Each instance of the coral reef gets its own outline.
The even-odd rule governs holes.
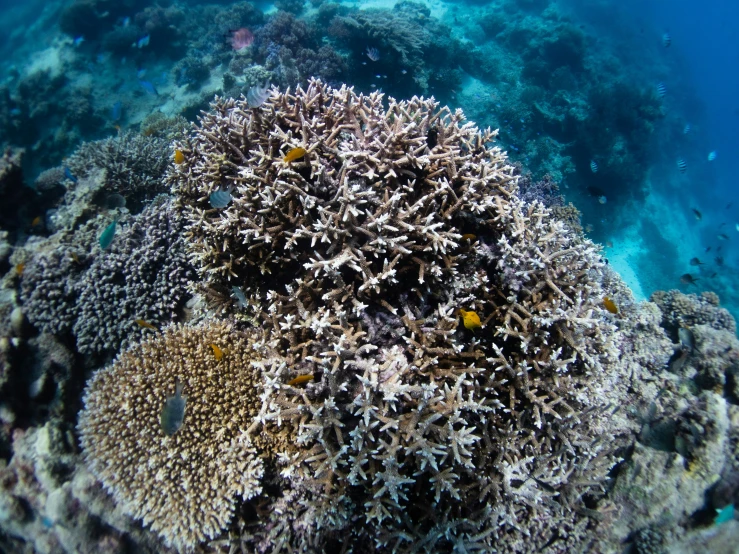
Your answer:
[[[699,294],[685,294],[677,290],[658,291],[653,294],[650,300],[658,305],[664,314],[665,326],[676,334],[678,327],[692,327],[696,325],[707,325],[718,330],[724,329],[733,334],[736,330],[736,324],[730,313],[726,309],[719,307],[719,297],[714,293],[709,291]]]
[[[516,549],[552,544],[564,527],[570,536],[561,548],[584,541],[589,519],[582,500],[601,498],[621,438],[605,408],[620,397],[613,327],[600,307],[603,264],[592,244],[582,241],[537,202],[526,206],[515,196],[516,178],[499,149],[485,146],[495,135],[464,123],[462,114],[418,98],[382,106],[382,95],[358,96],[349,88],[333,89],[314,79],[306,90],[273,94],[261,108],[251,110],[244,100],[218,100],[202,118],[193,137],[179,144],[186,161],[170,170],[169,178],[189,221],[189,248],[203,278],[216,291],[239,285],[250,294],[249,308],[268,333],[273,352],[259,363],[267,380],[259,422],[287,425],[303,449],[282,456],[297,501],[292,525],[268,524],[279,533],[270,540],[301,546],[331,532],[349,532],[354,544],[372,543],[379,548],[490,548],[505,535]],[[485,320],[479,333],[457,328],[455,307],[474,308]],[[208,195],[223,189],[231,191],[232,202],[222,210],[210,207]],[[304,149],[304,157],[288,163],[281,158],[295,147]],[[312,380],[305,389],[295,386],[294,378],[309,375]]]
[[[97,170],[104,170],[104,189],[108,192],[137,197],[152,198],[157,194],[168,191],[162,180],[170,158],[169,144],[167,140],[153,136],[145,136],[131,132],[124,132],[118,136],[97,141],[84,143],[68,159],[66,163],[76,177],[85,177]]]
[[[124,216],[109,251],[100,251],[96,237],[111,220],[101,218],[62,238],[59,243],[42,244],[29,260],[21,278],[22,298],[29,321],[45,332],[63,335],[71,330],[76,338],[78,350],[83,353],[114,352],[145,331],[134,321],[139,318],[154,326],[160,326],[175,318],[187,297],[186,289],[191,277],[191,268],[185,257],[182,220],[172,209],[166,195],[156,198],[139,216]]]
[[[245,500],[261,492],[262,463],[257,450],[246,432],[260,408],[260,374],[251,364],[259,355],[253,348],[251,339],[226,324],[215,322],[195,327],[173,326],[120,354],[113,364],[97,372],[88,383],[79,422],[79,429],[84,455],[92,471],[129,515],[139,519],[180,551],[221,533],[232,519],[237,496]],[[186,401],[182,427],[169,437],[162,430],[162,411],[166,399],[173,396],[177,383],[182,385]],[[215,356],[212,344],[222,349],[222,356]]]

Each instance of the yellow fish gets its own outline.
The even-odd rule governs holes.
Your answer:
[[[603,302],[604,306],[607,310],[608,311],[613,314],[618,314],[619,312],[617,305],[609,298],[608,297],[604,297]]]
[[[180,165],[178,164],[182,164],[185,160],[185,156],[184,154],[181,150],[177,149],[176,149],[174,153],[174,163]]]
[[[19,276],[22,275],[23,272],[25,268],[25,263],[20,263],[15,266],[15,270],[16,272]]]
[[[291,380],[287,384],[290,386],[299,386],[307,383],[314,379],[314,374],[303,374],[305,375],[300,375]]]
[[[224,354],[223,350],[214,343],[210,345],[213,351],[215,357],[217,361],[221,361],[224,355]]]
[[[477,238],[475,234],[469,233],[467,233],[462,235],[462,239],[463,241],[474,242]]]
[[[303,158],[307,152],[304,148],[298,147],[290,149],[284,157],[283,160],[286,164],[296,160]]]
[[[41,224],[43,220],[41,216],[39,215],[34,218],[31,223],[32,227],[36,227],[40,225]]]
[[[462,320],[464,325],[466,329],[473,330],[482,327],[481,321],[478,315],[475,311],[470,311],[459,308],[457,313],[462,316]]]
[[[154,325],[142,319],[136,319],[135,321],[140,327],[156,331],[159,330]]]
[[[76,252],[71,251],[70,254],[71,260],[77,264],[81,264],[81,262]]]

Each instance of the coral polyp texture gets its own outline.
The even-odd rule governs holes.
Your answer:
[[[169,171],[169,179],[188,220],[189,251],[206,283],[215,291],[238,285],[249,295],[248,307],[266,331],[270,353],[257,363],[266,378],[259,423],[286,427],[300,449],[281,456],[293,500],[275,510],[267,529],[270,543],[304,548],[336,532],[360,545],[391,550],[491,550],[504,539],[510,551],[523,552],[545,548],[564,552],[593,540],[594,512],[623,439],[606,408],[623,394],[617,367],[616,329],[602,307],[604,265],[595,246],[572,232],[540,203],[524,204],[516,195],[516,177],[504,154],[490,144],[496,133],[464,122],[464,115],[422,98],[383,103],[383,94],[359,95],[346,86],[336,90],[314,79],[306,89],[274,93],[260,108],[250,108],[245,100],[217,100],[189,139],[177,145],[186,160]],[[469,330],[458,322],[457,308],[474,311],[482,322]],[[222,209],[210,206],[210,194],[228,190],[232,200]]]
[[[125,351],[109,366],[95,373],[88,383],[78,424],[84,456],[91,470],[128,514],[139,519],[180,551],[221,533],[232,519],[237,498],[247,499],[261,492],[262,462],[246,431],[260,407],[260,375],[250,366],[256,356],[249,338],[221,322],[194,327],[171,326],[162,333]],[[164,409],[179,387],[186,398],[181,426],[169,437],[163,430]],[[221,349],[221,358],[214,356],[213,343]]]

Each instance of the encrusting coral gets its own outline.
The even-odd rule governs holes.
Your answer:
[[[260,542],[305,547],[335,532],[350,534],[354,543],[398,550],[459,548],[491,550],[504,536],[514,552],[546,547],[568,549],[587,540],[586,531],[598,522],[590,508],[603,495],[608,472],[615,463],[620,434],[605,409],[620,398],[613,325],[602,308],[603,263],[595,247],[572,232],[539,203],[525,205],[515,195],[516,179],[501,150],[486,146],[496,134],[464,123],[464,114],[439,107],[433,99],[390,100],[385,109],[382,94],[358,95],[350,88],[333,89],[314,79],[305,90],[273,94],[260,108],[251,109],[245,101],[217,99],[191,138],[176,145],[186,159],[168,174],[187,217],[190,254],[211,289],[225,291],[236,285],[248,292],[250,309],[267,332],[271,353],[257,363],[267,379],[259,422],[287,426],[302,450],[283,454],[283,472],[293,490],[289,517],[273,515]],[[477,311],[483,328],[469,331],[457,325],[457,308]],[[227,189],[233,199],[225,208],[213,209],[208,196]],[[304,157],[287,162],[298,150],[304,149]]]
[[[91,470],[128,514],[139,519],[180,551],[221,533],[232,519],[237,498],[247,499],[261,492],[262,462],[257,455],[258,440],[253,444],[246,431],[260,407],[260,374],[250,365],[258,355],[252,347],[252,339],[224,323],[213,323],[193,327],[174,325],[120,354],[113,364],[97,372],[88,383],[78,427],[84,454]],[[183,423],[172,436],[164,435],[161,420],[166,400],[172,397],[179,383],[186,398]],[[224,354],[218,359],[211,347],[216,344]]]

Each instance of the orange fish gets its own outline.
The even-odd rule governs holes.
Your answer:
[[[284,157],[283,160],[286,164],[296,160],[303,158],[307,152],[304,148],[298,147],[290,149]]]
[[[219,348],[216,344],[212,344],[210,345],[213,351],[215,357],[217,361],[221,361],[224,355],[223,349]]]
[[[176,149],[174,153],[174,163],[180,165],[178,164],[182,164],[185,160],[185,156],[184,154],[181,150],[177,149]]]
[[[471,243],[475,241],[477,238],[475,234],[469,233],[467,233],[462,235],[462,239],[463,241],[467,241]]]
[[[25,268],[25,263],[20,263],[15,266],[16,273],[20,276],[20,274],[21,276]]]
[[[604,297],[603,302],[604,306],[607,310],[608,311],[613,314],[618,314],[619,312],[617,305],[608,297]]]
[[[36,227],[40,225],[42,222],[43,221],[42,216],[39,215],[34,218],[31,223],[32,227]]]
[[[136,319],[135,321],[140,327],[156,331],[159,330],[154,325],[142,319]]]
[[[305,375],[300,375],[291,380],[287,384],[290,386],[299,386],[308,383],[314,379],[314,374],[303,374]]]
[[[462,315],[462,320],[464,325],[466,329],[473,330],[482,327],[481,321],[478,314],[474,311],[470,311],[459,308],[457,311],[458,315]]]

